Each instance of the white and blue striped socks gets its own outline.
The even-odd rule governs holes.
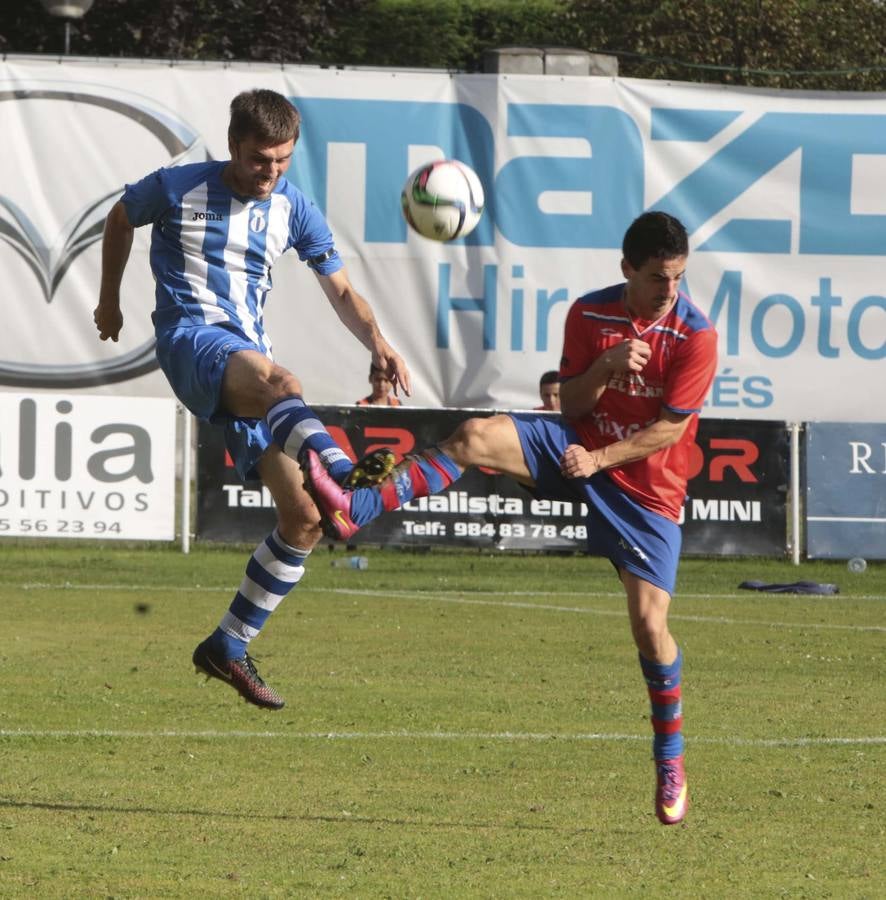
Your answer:
[[[304,562],[311,551],[290,546],[281,537],[276,528],[256,549],[249,561],[243,581],[229,608],[212,637],[213,643],[224,655],[226,659],[242,659],[250,641],[258,635],[269,616],[304,574]]]
[[[286,455],[298,461],[302,453],[309,449],[314,450],[333,479],[341,484],[353,468],[352,462],[336,443],[311,408],[297,395],[280,400],[267,411],[266,419],[274,439]]]

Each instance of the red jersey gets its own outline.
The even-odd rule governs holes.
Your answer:
[[[717,334],[711,322],[681,291],[672,309],[656,321],[648,322],[632,318],[622,301],[625,284],[618,284],[580,297],[571,307],[567,317],[560,375],[562,382],[581,374],[608,348],[627,339],[641,339],[651,346],[651,357],[642,372],[613,375],[593,411],[571,422],[586,449],[596,449],[623,439],[658,420],[662,407],[677,413],[692,413],[692,420],[677,443],[646,458],[604,470],[611,479],[642,506],[678,522],[686,494],[689,451],[697,432],[698,414],[713,380],[717,363]]]

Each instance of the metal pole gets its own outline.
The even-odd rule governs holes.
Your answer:
[[[64,24],[64,54],[69,56],[70,52],[71,23],[69,19],[65,19]]]
[[[791,435],[790,465],[791,469],[792,545],[792,561],[795,566],[800,565],[800,504],[801,500],[800,493],[800,445],[799,436],[801,427],[799,423],[792,423],[790,427]]]

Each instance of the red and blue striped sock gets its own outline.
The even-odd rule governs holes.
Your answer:
[[[651,720],[654,733],[653,754],[656,760],[672,759],[684,754],[684,740],[681,732],[683,720],[681,694],[682,653],[678,647],[677,656],[673,663],[667,665],[649,661],[640,654],[639,658],[643,674],[646,681],[651,704]]]
[[[462,469],[455,461],[439,448],[433,447],[416,454],[407,455],[399,465],[378,486],[357,489],[352,492],[350,506],[350,516],[356,525],[363,526],[384,512],[396,509],[413,499],[437,493],[444,490],[462,475]]]

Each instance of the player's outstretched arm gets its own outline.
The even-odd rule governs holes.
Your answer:
[[[692,417],[690,413],[676,413],[663,408],[657,421],[623,439],[603,447],[591,450],[575,444],[569,445],[561,458],[561,473],[568,478],[589,477],[600,470],[624,465],[650,456],[677,443],[682,436]]]
[[[411,394],[411,383],[409,371],[402,357],[394,350],[381,333],[374,315],[367,301],[354,289],[344,269],[329,275],[316,275],[328,299],[342,322],[371,353],[372,363],[384,372],[393,384],[396,394],[402,389],[407,396]]]
[[[94,320],[101,340],[111,339],[116,342],[123,325],[123,320],[120,304],[120,286],[133,241],[134,227],[130,224],[123,201],[118,201],[111,209],[106,219],[102,247],[102,272],[99,301],[94,313]]]

